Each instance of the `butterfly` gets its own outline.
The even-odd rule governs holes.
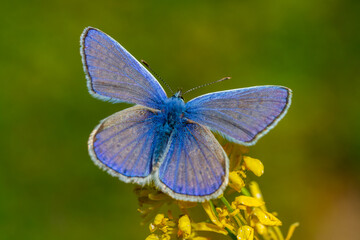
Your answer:
[[[142,185],[152,183],[160,190],[166,193],[175,199],[187,201],[200,202],[215,198],[222,194],[228,183],[229,167],[229,160],[222,147],[216,139],[211,131],[219,132],[229,140],[247,146],[255,144],[257,140],[273,128],[286,113],[291,103],[291,89],[280,86],[258,86],[210,93],[194,98],[185,104],[180,91],[169,97],[154,76],[123,47],[107,34],[95,28],[87,27],[81,35],[81,53],[83,65],[87,80],[87,86],[91,95],[99,99],[115,103],[124,102],[136,105],[116,113],[102,120],[92,132],[88,142],[89,154],[96,165],[125,182],[130,182]]]

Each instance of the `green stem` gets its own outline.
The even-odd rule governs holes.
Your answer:
[[[246,220],[243,216],[242,214],[237,214],[237,215],[240,219],[243,224],[246,225],[247,225],[247,221]]]
[[[227,198],[226,200],[223,196],[220,198],[221,200],[224,204],[228,210],[229,212],[233,212],[234,211],[231,206],[230,204],[227,200]]]
[[[225,227],[225,229],[228,233],[228,235],[232,238],[230,239],[237,240],[236,234],[235,236],[234,234],[229,228]],[[212,201],[210,199],[209,203],[212,210],[218,219],[218,214]]]
[[[237,240],[237,236],[233,234],[230,230],[230,228],[229,230],[226,226],[225,229],[228,233],[228,235],[232,238],[230,239]]]
[[[230,204],[224,196],[223,196],[220,198],[221,200],[224,204],[230,213],[232,213],[234,211]],[[240,217],[238,215],[240,214],[236,214],[234,217],[237,223],[240,227],[244,224],[246,224],[246,223],[242,221]]]
[[[210,200],[209,199],[209,203],[212,210],[217,218],[218,218],[218,214],[212,201]]]
[[[250,192],[244,187],[241,189],[242,194],[244,194],[246,196],[251,196]]]

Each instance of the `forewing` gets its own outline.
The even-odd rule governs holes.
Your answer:
[[[155,175],[155,183],[161,190],[167,193],[174,198],[179,200],[200,202],[218,197],[222,193],[228,182],[228,170],[229,166],[228,159],[224,151],[209,129],[196,123],[189,123],[184,126],[179,128],[174,131],[170,138],[167,152],[160,166],[158,171]]]
[[[81,35],[81,52],[84,68],[87,78],[89,92],[94,96],[103,100],[108,100],[114,102],[125,102],[138,104],[152,108],[159,109],[163,102],[166,98],[166,94],[161,86],[155,78],[124,48],[116,41],[106,34],[95,28],[87,27]]]
[[[125,182],[134,182],[140,184],[145,184],[150,180],[150,176],[152,169],[151,163],[155,142],[155,135],[156,124],[154,120],[155,114],[152,109],[139,106],[135,106],[119,112],[118,112],[103,120],[94,130],[90,136],[88,144],[89,152],[92,159],[96,164],[114,176],[118,177]]]
[[[212,93],[200,96],[190,101],[186,105],[186,111],[184,116],[189,119],[207,126],[214,130],[224,134],[230,140],[246,145],[253,145],[258,139],[269,131],[286,113],[291,101],[291,90],[285,87],[277,86],[259,86]]]

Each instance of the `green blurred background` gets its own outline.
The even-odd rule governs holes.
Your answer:
[[[186,100],[207,92],[259,85],[273,84],[286,86],[294,90],[293,103],[287,115],[278,126],[251,148],[250,156],[261,159],[265,166],[265,175],[258,179],[270,211],[277,211],[286,231],[291,223],[298,221],[302,224],[296,231],[293,239],[357,239],[360,226],[360,141],[359,92],[360,86],[360,43],[359,24],[360,2],[336,0],[290,1],[285,0],[265,1],[256,0],[228,1],[63,1],[2,1],[0,12],[0,75],[1,79],[0,98],[1,157],[0,178],[0,239],[88,239],[144,239],[148,232],[148,226],[140,227],[136,196],[132,192],[133,186],[121,182],[98,169],[89,158],[87,151],[87,140],[90,133],[100,120],[128,106],[124,104],[111,104],[94,99],[88,94],[79,51],[79,36],[86,26],[97,27],[117,40],[139,59],[144,59],[174,88],[180,87],[186,89],[230,75],[232,80],[195,91],[188,95]]]

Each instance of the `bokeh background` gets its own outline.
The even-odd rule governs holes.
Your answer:
[[[0,239],[68,239],[144,239],[148,232],[148,226],[141,227],[136,198],[132,192],[133,186],[121,182],[98,169],[89,158],[87,151],[88,135],[101,119],[128,106],[124,104],[111,104],[94,99],[88,94],[79,51],[79,36],[86,26],[96,27],[111,35],[139,59],[144,59],[174,88],[180,87],[186,89],[231,75],[232,80],[197,90],[186,96],[186,100],[207,92],[259,85],[273,84],[286,86],[294,90],[293,103],[287,115],[278,126],[251,148],[250,155],[262,160],[265,166],[265,174],[258,180],[270,211],[277,211],[286,231],[291,223],[299,221],[301,225],[296,231],[293,239],[359,239],[360,219],[360,119],[359,112],[360,66],[359,1],[327,0],[290,1],[286,0],[196,1],[80,1],[56,0],[52,1],[2,1],[0,12],[0,100],[1,156],[0,179]]]

